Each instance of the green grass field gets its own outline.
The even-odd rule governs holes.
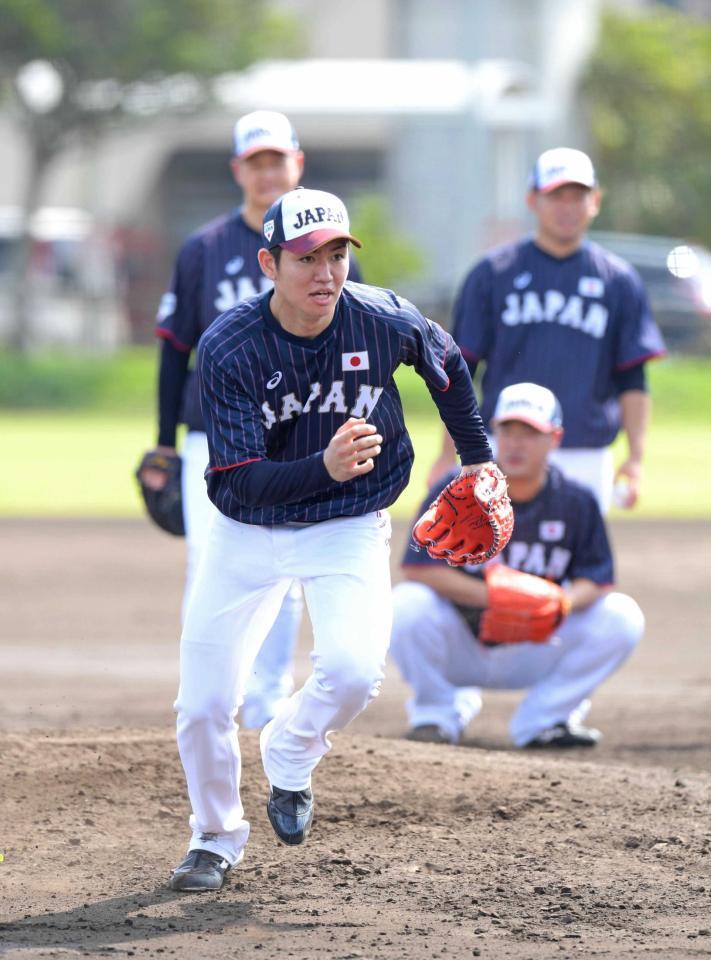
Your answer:
[[[7,383],[0,404],[0,427],[6,463],[0,488],[0,516],[139,517],[142,509],[133,473],[143,451],[153,444],[155,428],[152,406],[155,351],[136,349],[122,355],[112,362],[104,361],[100,376],[93,370],[89,392],[92,409],[84,409],[76,390],[63,387],[61,360],[43,361],[45,371],[51,369],[59,409],[28,409],[26,403],[9,410]],[[711,361],[675,358],[651,365],[651,381],[655,410],[649,439],[642,501],[628,517],[711,517],[711,427]],[[400,519],[410,518],[425,493],[425,476],[440,444],[441,424],[425,388],[411,370],[405,368],[397,375],[416,452],[416,460],[410,485],[391,512]],[[66,365],[75,387],[88,361],[73,360]],[[616,446],[617,458],[621,460],[624,452],[621,439]],[[9,366],[0,360],[0,372]],[[673,478],[674,498],[669,496]]]

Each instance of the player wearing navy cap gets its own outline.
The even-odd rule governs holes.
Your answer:
[[[481,689],[523,689],[527,691],[510,724],[511,739],[519,747],[590,747],[598,743],[600,732],[582,725],[593,690],[625,661],[642,636],[644,620],[637,603],[627,595],[612,591],[613,562],[602,516],[590,490],[565,476],[547,461],[562,439],[560,407],[551,391],[530,382],[507,386],[501,393],[493,417],[498,466],[506,474],[516,521],[512,538],[496,562],[561,585],[572,611],[546,642],[520,642],[488,646],[478,640],[482,614],[488,603],[488,586],[481,568],[451,567],[408,545],[401,566],[406,579],[395,587],[391,653],[414,694],[408,705],[411,739],[457,743],[464,729],[482,708]],[[427,503],[443,485],[442,481],[429,493]]]
[[[159,376],[159,431],[157,452],[175,454],[177,425],[180,421],[188,426],[182,449],[182,495],[187,544],[187,562],[183,614],[214,510],[206,494],[204,474],[209,456],[195,372],[189,369],[190,359],[204,330],[221,314],[241,301],[271,289],[271,280],[262,274],[257,256],[262,243],[262,222],[265,211],[283,193],[297,186],[305,163],[294,129],[284,114],[259,110],[241,117],[234,126],[231,170],[236,183],[242,188],[244,199],[242,206],[199,229],[187,241],[178,254],[170,289],[161,300],[156,333],[162,340]],[[260,727],[272,717],[279,702],[292,691],[290,664],[302,614],[301,592],[297,588],[288,593],[274,626],[256,661],[239,720],[244,727]],[[148,471],[143,478],[158,486],[166,482],[166,473]],[[356,268],[350,279],[360,279]]]
[[[592,489],[605,512],[612,497],[614,468],[609,447],[621,427],[626,433],[629,451],[614,478],[624,493],[624,506],[633,506],[638,496],[646,434],[651,408],[645,373],[645,362],[664,353],[664,345],[637,272],[625,262],[584,237],[599,209],[600,194],[591,160],[581,151],[558,147],[543,153],[535,164],[526,201],[536,220],[536,235],[491,252],[469,272],[455,304],[453,334],[473,373],[482,360],[486,363],[482,384],[482,417],[489,426],[497,396],[506,385],[525,380],[545,385],[559,397],[567,428],[561,448],[551,453],[553,462]],[[454,458],[451,444],[446,437],[443,453],[430,474],[431,482],[448,468]]]
[[[239,796],[240,754],[234,718],[252,662],[292,581],[301,581],[313,627],[313,673],[261,732],[262,761],[270,787],[267,811],[274,830],[285,844],[302,843],[309,831],[313,814],[311,772],[330,747],[329,734],[346,726],[378,694],[391,625],[389,554],[390,524],[386,509],[406,486],[414,457],[393,373],[400,364],[412,365],[424,380],[453,437],[466,473],[476,472],[491,456],[465,362],[450,335],[393,292],[346,281],[350,244],[356,244],[343,203],[331,193],[299,189],[286,194],[266,213],[260,263],[275,290],[232,308],[209,328],[199,344],[198,366],[209,448],[208,491],[218,510],[190,600],[181,641],[181,681],[176,705],[178,741],[192,807],[190,852],[173,874],[171,885],[180,890],[219,888],[227,869],[241,860],[249,831]]]

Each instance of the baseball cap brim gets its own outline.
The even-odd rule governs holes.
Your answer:
[[[361,242],[351,234],[335,229],[322,229],[276,244],[296,255],[304,255],[313,251],[335,239],[343,239],[349,241],[358,248],[362,246]]]
[[[240,153],[234,155],[239,159],[245,159],[261,152],[267,152],[269,151],[279,153],[284,155],[288,155],[296,152],[295,148],[287,148],[282,145],[278,145],[269,143],[261,143],[253,146]]]
[[[544,186],[536,188],[539,193],[547,194],[557,189],[562,186],[569,184],[576,184],[584,187],[591,190],[596,185],[582,179],[570,178],[562,178]]]

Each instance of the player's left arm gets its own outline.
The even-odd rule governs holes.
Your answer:
[[[614,586],[614,562],[606,526],[597,502],[591,493],[585,490],[571,506],[571,521],[576,525],[570,564],[565,573],[566,582],[564,588],[571,605],[571,611],[581,611],[590,606]]]
[[[474,472],[484,464],[492,462],[493,458],[479,410],[469,370],[460,350],[451,336],[439,325],[425,318],[415,310],[409,316],[411,323],[408,337],[404,340],[401,361],[412,366],[425,382],[442,420],[453,441],[461,463],[468,472]]]
[[[616,483],[624,479],[627,486],[627,498],[624,504],[625,508],[633,508],[639,497],[644,453],[652,406],[650,393],[642,390],[627,390],[619,395],[622,426],[627,438],[628,455],[624,462],[617,468],[615,476]]]
[[[487,354],[493,335],[493,312],[491,306],[491,292],[492,276],[491,265],[485,260],[477,264],[468,274],[456,298],[453,313],[452,338],[462,352],[472,381],[474,377],[479,360]],[[427,480],[429,486],[436,484],[456,463],[456,446],[446,426],[442,433],[442,447],[436,459],[430,468]]]
[[[637,272],[631,267],[617,278],[619,303],[621,314],[613,377],[620,404],[621,420],[628,444],[628,456],[616,471],[616,481],[624,480],[628,488],[625,507],[632,507],[638,500],[642,475],[642,467],[647,432],[651,416],[651,404],[646,375],[646,361],[664,356],[666,349],[661,333],[654,319],[642,281]]]
[[[600,584],[588,578],[576,578],[564,587],[564,591],[570,603],[570,608],[571,612],[584,610],[590,606],[610,589],[609,587]]]

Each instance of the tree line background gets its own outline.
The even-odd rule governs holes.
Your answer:
[[[181,97],[167,96],[162,111],[195,112],[210,104],[210,79],[226,71],[239,70],[264,57],[297,57],[308,53],[302,25],[286,12],[249,0],[115,0],[109,5],[88,0],[0,0],[0,95],[25,130],[29,149],[26,193],[22,200],[25,226],[38,203],[45,174],[55,154],[73,140],[93,141],[112,125],[147,122],[135,112],[135,98],[148,83],[159,90],[161,79],[180,79]],[[580,85],[580,104],[589,143],[607,198],[597,225],[603,229],[682,236],[711,247],[711,220],[707,214],[711,198],[711,99],[711,22],[658,5],[631,13],[608,7],[603,16],[599,40]],[[361,258],[364,275],[384,286],[418,269],[420,261],[409,240],[388,232],[388,219],[377,199],[366,198],[360,224],[368,240]],[[62,97],[48,109],[32,109],[21,94],[18,78],[24,65],[37,59],[53,65],[61,79]],[[25,228],[17,253],[14,290],[16,333],[13,345],[22,349],[31,241]]]

